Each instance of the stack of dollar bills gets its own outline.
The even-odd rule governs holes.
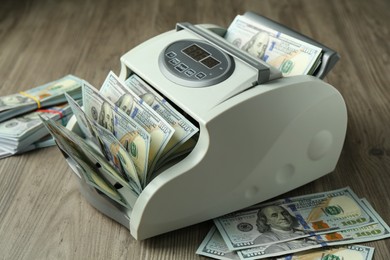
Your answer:
[[[363,246],[357,244],[390,237],[390,228],[377,213],[366,199],[358,197],[350,188],[346,187],[338,190],[277,200],[258,205],[214,219],[214,225],[198,249],[197,254],[217,259],[309,259],[372,259],[374,248]]]
[[[66,102],[65,94],[66,92],[81,103],[81,79],[71,75],[69,75],[60,79],[16,94],[0,97],[0,158],[4,158],[16,154],[39,148],[50,146],[55,144],[53,139],[38,116],[40,115],[47,117],[66,125],[72,113],[70,106]]]
[[[159,169],[175,158],[179,158],[192,150],[196,142],[199,129],[171,105],[159,94],[138,76],[134,74],[124,81],[118,78],[114,73],[110,72],[99,91],[87,82],[82,80],[82,107],[69,95],[65,95],[72,111],[77,121],[79,131],[73,131],[57,123],[51,118],[41,115],[40,116],[46,127],[55,139],[60,149],[74,161],[83,178],[88,185],[99,190],[121,206],[131,209],[139,195],[145,187],[156,175]]]
[[[264,61],[268,64],[280,70],[284,77],[298,75],[312,75],[321,63],[322,49],[316,46],[275,30],[264,25],[255,20],[245,16],[238,15],[230,25],[224,37],[228,41],[237,47],[247,52],[253,56]]]

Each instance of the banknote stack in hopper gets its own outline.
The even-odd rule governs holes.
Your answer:
[[[7,96],[0,97],[0,158],[1,158],[43,147],[54,145],[54,141],[47,130],[39,119],[39,115],[44,115],[65,125],[72,114],[71,108],[67,105],[64,93],[66,92],[77,100],[81,100],[81,80],[75,76],[69,75],[60,79],[31,89]]]
[[[49,118],[42,116],[42,121],[55,139],[60,149],[74,161],[83,178],[87,184],[105,194],[113,201],[126,208],[132,208],[139,195],[148,183],[154,178],[161,167],[165,166],[167,162],[186,154],[195,146],[198,128],[179,112],[143,80],[134,74],[124,81],[118,78],[114,73],[110,72],[99,91],[86,81],[82,81],[82,107],[69,95],[65,95],[77,121],[79,130],[78,134],[55,122]]]
[[[313,75],[321,63],[322,53],[322,49],[311,44],[275,30],[257,21],[246,16],[238,15],[230,25],[224,37],[228,41],[238,48],[243,50],[255,57],[280,70],[284,77],[299,75]]]
[[[223,216],[214,220],[215,225],[210,231],[198,249],[198,254],[218,259],[314,259],[371,259],[374,249],[356,244],[390,237],[390,228],[372,207],[366,199],[360,199],[350,188],[346,187],[338,190],[278,200],[254,206],[245,210]],[[328,258],[322,258],[328,253]],[[318,258],[322,253],[322,257]]]

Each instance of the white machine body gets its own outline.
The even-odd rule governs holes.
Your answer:
[[[286,192],[316,179],[334,170],[341,152],[346,132],[347,114],[343,98],[334,87],[313,76],[296,76],[284,78],[274,69],[264,64],[269,69],[268,80],[259,84],[258,71],[241,59],[227,54],[233,59],[234,69],[229,77],[214,85],[189,87],[175,82],[165,75],[161,68],[161,54],[168,45],[181,40],[205,40],[186,29],[178,31],[174,30],[157,36],[141,44],[121,57],[122,67],[120,78],[125,79],[131,74],[135,73],[191,118],[199,126],[199,139],[194,149],[184,159],[165,169],[147,185],[140,195],[131,211],[126,210],[103,196],[80,179],[80,191],[92,205],[107,215],[129,228],[132,236],[137,239],[144,239],[220,216],[258,203]],[[218,28],[207,26],[208,30],[223,42],[222,37],[214,33]],[[68,126],[74,131],[78,131],[74,119]],[[76,166],[68,159],[69,163],[77,174]]]

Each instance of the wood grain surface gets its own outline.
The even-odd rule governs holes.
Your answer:
[[[199,0],[195,1],[163,0],[123,1],[93,0],[45,0],[1,0],[0,5],[0,97],[46,83],[71,73],[99,87],[110,70],[119,73],[120,67],[119,59],[122,54],[151,37],[174,28],[176,22],[187,21],[195,24],[210,23],[227,27],[237,14],[253,11],[286,25],[340,52],[341,60],[325,79],[340,91],[346,102],[349,120],[346,139],[340,159],[334,172],[286,194],[290,196],[330,190],[350,186],[359,196],[367,198],[386,222],[390,224],[390,89],[390,1],[386,0],[261,0]],[[0,259],[207,259],[194,253],[212,225],[211,220],[142,241],[137,241],[131,237],[128,230],[100,213],[87,203],[79,193],[76,180],[57,147],[51,147],[0,160]],[[390,239],[365,244],[376,248],[374,259],[390,259]]]

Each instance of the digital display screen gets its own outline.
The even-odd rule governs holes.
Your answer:
[[[210,69],[221,63],[221,62],[217,60],[210,56],[211,57],[204,58],[206,59],[201,60],[201,63],[208,67]]]
[[[184,53],[193,59],[197,61],[199,61],[211,55],[209,53],[195,44],[193,44],[188,47],[182,50],[183,54]]]

